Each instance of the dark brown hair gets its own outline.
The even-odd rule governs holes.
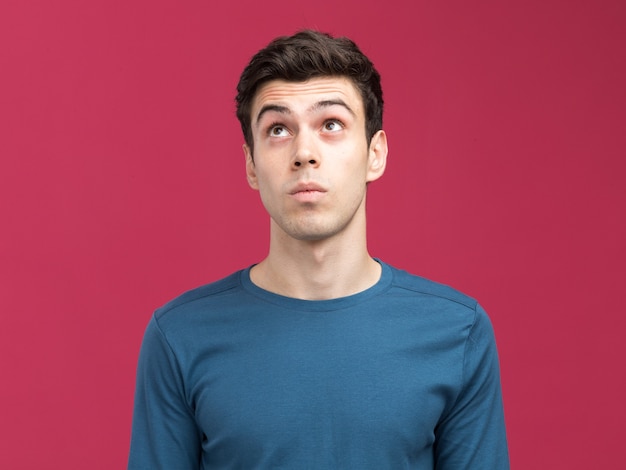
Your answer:
[[[334,38],[327,34],[310,30],[304,30],[293,35],[276,38],[266,47],[255,54],[242,73],[237,87],[236,106],[236,115],[240,122],[245,141],[252,150],[253,144],[251,125],[251,106],[258,88],[266,82],[278,79],[288,81],[299,82],[318,77],[333,76],[349,78],[359,91],[362,98],[365,112],[365,130],[368,143],[376,132],[382,128],[383,100],[380,76],[369,59],[364,55],[353,41],[345,37]]]

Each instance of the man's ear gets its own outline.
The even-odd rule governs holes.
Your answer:
[[[380,130],[375,133],[370,142],[368,154],[368,164],[367,181],[368,183],[376,180],[382,176],[385,171],[388,151],[387,139],[384,130]]]
[[[247,180],[249,184],[252,189],[258,190],[258,184],[255,165],[251,149],[247,144],[243,144],[243,149],[246,161],[246,172]]]

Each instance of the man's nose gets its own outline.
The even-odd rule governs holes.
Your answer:
[[[295,140],[295,145],[293,161],[293,169],[308,165],[315,166],[319,166],[320,158],[315,141],[315,137],[309,132],[300,132]]]

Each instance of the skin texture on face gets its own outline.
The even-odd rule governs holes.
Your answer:
[[[365,235],[365,201],[367,184],[381,176],[385,168],[387,149],[385,133],[381,131],[374,135],[369,146],[366,139],[364,110],[361,95],[349,79],[341,77],[322,77],[303,82],[270,81],[259,89],[252,104],[251,119],[254,144],[254,156],[245,144],[247,178],[250,186],[259,191],[263,203],[271,218],[273,238],[306,241],[328,240],[341,234]]]

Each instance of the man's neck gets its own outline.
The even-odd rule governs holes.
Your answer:
[[[381,267],[367,252],[365,236],[358,240],[337,239],[316,241],[291,240],[286,244],[284,239],[278,242],[272,237],[269,256],[251,269],[251,279],[253,283],[264,289],[284,296],[309,300],[323,300],[343,297],[361,292],[374,285],[380,279]]]

